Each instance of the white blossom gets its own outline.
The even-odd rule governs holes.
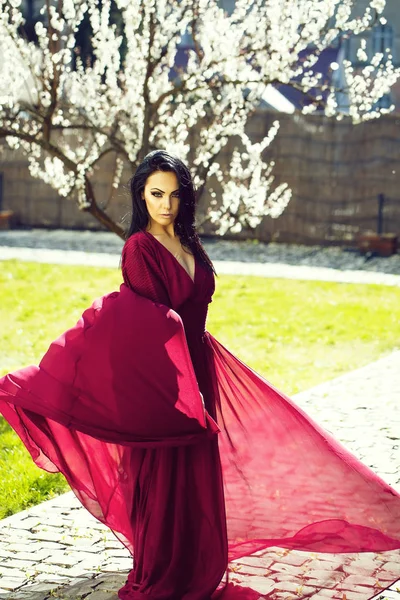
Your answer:
[[[256,227],[266,215],[278,217],[290,201],[291,191],[285,183],[276,184],[273,173],[274,161],[264,159],[280,127],[277,120],[259,141],[252,143],[245,131],[250,116],[258,107],[266,86],[282,83],[296,86],[314,98],[303,109],[303,114],[312,113],[323,100],[325,115],[341,119],[334,85],[325,83],[315,69],[320,53],[342,35],[361,35],[372,26],[378,14],[382,24],[385,0],[369,0],[362,16],[354,17],[355,0],[267,0],[251,3],[246,0],[237,0],[231,15],[213,0],[114,0],[124,23],[123,32],[110,22],[111,0],[64,0],[59,4],[44,4],[41,10],[45,24],[36,23],[37,46],[18,34],[23,21],[20,0],[0,0],[0,128],[9,146],[23,151],[29,158],[30,173],[49,184],[63,196],[77,195],[79,209],[91,209],[94,200],[89,183],[102,156],[111,153],[115,156],[114,169],[110,176],[112,188],[117,189],[126,164],[133,171],[144,154],[155,148],[165,148],[189,163],[196,187],[206,184],[210,199],[207,216],[220,234]],[[394,67],[389,50],[368,58],[365,41],[361,41],[358,58],[367,64],[358,72],[345,60],[343,70],[350,115],[355,123],[378,117],[391,109],[376,109],[377,101],[388,92],[400,75],[399,69]],[[93,62],[86,64],[76,48],[75,35],[86,13],[92,29]],[[181,37],[190,33],[195,45],[188,52],[185,68],[175,67]],[[226,169],[222,167],[222,157],[230,151],[232,157]],[[214,188],[217,182],[221,191],[217,194]],[[175,68],[175,80],[170,71]]]

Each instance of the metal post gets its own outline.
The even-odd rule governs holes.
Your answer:
[[[383,209],[385,200],[385,196],[382,193],[378,195],[378,215],[377,232],[380,236],[383,232]]]

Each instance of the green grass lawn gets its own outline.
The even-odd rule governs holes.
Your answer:
[[[365,364],[399,347],[400,333],[400,289],[375,285],[345,284],[220,275],[217,279],[215,294],[209,308],[207,329],[232,352],[285,393],[290,395]],[[37,364],[52,340],[76,323],[83,311],[97,297],[119,288],[122,276],[116,269],[23,263],[12,260],[0,263],[0,376],[29,364]],[[70,489],[62,474],[49,474],[35,466],[25,447],[7,423],[0,416],[0,519]]]

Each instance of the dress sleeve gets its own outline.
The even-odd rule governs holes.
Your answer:
[[[123,278],[126,285],[135,292],[155,302],[161,303],[169,307],[171,304],[169,296],[157,258],[150,248],[134,234],[125,242],[122,252],[122,259],[121,266]]]

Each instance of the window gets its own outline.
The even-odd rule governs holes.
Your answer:
[[[383,24],[379,23],[373,27],[371,36],[372,46],[372,56],[376,53],[381,53],[384,55],[382,61],[384,64],[387,60],[388,55],[392,55],[392,60],[394,60],[393,54],[394,48],[394,36],[393,27],[387,23]],[[376,108],[389,108],[392,103],[391,94],[389,93],[383,96],[376,104]]]
[[[372,54],[378,53],[383,53],[385,56],[384,61],[389,53],[393,56],[394,44],[394,35],[392,26],[388,24],[378,24],[373,27],[372,32]]]

